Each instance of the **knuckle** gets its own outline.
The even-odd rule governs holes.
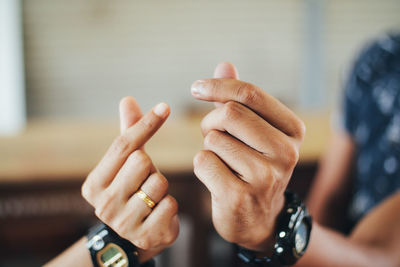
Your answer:
[[[205,150],[201,150],[203,151],[198,152],[195,156],[193,161],[194,167],[195,168],[200,168],[205,165],[209,156],[209,152]]]
[[[91,174],[89,174],[88,178],[84,181],[81,187],[81,194],[84,199],[93,206],[97,200],[98,199],[97,196],[105,189],[101,186],[93,183],[93,179],[90,179]]]
[[[168,180],[160,173],[156,173],[154,176],[156,186],[159,190],[163,191],[167,191],[169,186]]]
[[[288,171],[292,169],[297,163],[299,158],[299,154],[298,147],[295,140],[289,138],[287,139],[281,139],[279,143],[275,143],[276,147],[276,152],[275,150],[276,155],[279,160],[279,164],[282,167],[283,171]]]
[[[219,141],[221,137],[221,133],[219,131],[215,130],[211,130],[206,136],[204,139],[204,143],[205,147],[212,147],[216,145]]]
[[[136,246],[137,247],[144,250],[149,250],[151,247],[151,243],[149,239],[149,238],[143,236],[141,237],[134,242]]]
[[[85,200],[86,199],[90,204],[91,202],[94,194],[93,193],[93,189],[91,185],[86,181],[85,181],[82,186],[81,189],[81,194]]]
[[[301,140],[302,141],[303,141],[306,133],[306,128],[305,124],[302,120],[298,119],[296,123],[294,123],[294,136]]]
[[[255,87],[251,84],[243,82],[239,85],[239,86],[237,90],[237,96],[239,100],[239,102],[243,103],[247,105],[251,105],[251,104],[255,103],[259,96],[258,92]]]
[[[208,130],[207,123],[208,122],[207,117],[209,116],[205,116],[201,121],[200,126],[203,136],[205,136]]]
[[[239,103],[232,101],[230,101],[224,104],[223,113],[223,117],[227,120],[236,120],[240,117],[241,113],[240,111],[241,107]]]
[[[98,206],[98,204],[95,208],[95,215],[102,221],[106,223],[108,223],[110,222],[110,218],[107,213],[104,205]]]
[[[148,166],[152,164],[152,162],[150,158],[146,153],[141,150],[136,150],[130,154],[127,160],[129,163],[130,164],[138,164],[142,166]]]
[[[285,154],[286,164],[288,169],[292,169],[297,163],[299,158],[299,153],[297,148],[293,145],[288,145],[287,147],[286,145]]]
[[[169,246],[173,244],[177,238],[177,235],[172,233],[169,233],[165,235],[164,240],[164,245]]]
[[[177,214],[178,212],[178,204],[175,198],[170,195],[167,195],[164,199],[164,206],[168,213],[169,212],[171,214]]]

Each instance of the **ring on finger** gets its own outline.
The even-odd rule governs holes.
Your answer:
[[[140,188],[136,193],[137,196],[145,202],[147,206],[151,209],[155,206],[155,202],[143,191]]]

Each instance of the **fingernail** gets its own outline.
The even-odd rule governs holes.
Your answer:
[[[198,96],[204,95],[204,80],[198,80],[196,81],[192,84],[191,91],[193,95]]]
[[[162,118],[165,118],[168,114],[168,105],[164,103],[159,103],[159,104],[155,106],[154,110],[153,110],[156,115]]]

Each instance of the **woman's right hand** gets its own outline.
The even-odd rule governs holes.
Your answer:
[[[159,104],[146,114],[142,116],[136,101],[131,97],[126,97],[120,102],[121,135],[116,138],[100,162],[88,176],[82,187],[82,195],[95,209],[96,216],[122,237],[132,242],[138,249],[140,262],[145,262],[173,243],[179,234],[178,205],[175,199],[167,194],[168,188],[168,181],[154,166],[151,159],[144,150],[144,145],[162,125],[170,113],[169,107],[164,103]],[[157,204],[151,209],[136,193],[140,189]]]

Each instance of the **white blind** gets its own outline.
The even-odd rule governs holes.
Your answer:
[[[23,54],[21,15],[21,5],[20,1],[12,0],[0,0],[0,135],[11,135],[19,132],[24,128],[26,116],[25,111],[24,79],[23,68]]]

